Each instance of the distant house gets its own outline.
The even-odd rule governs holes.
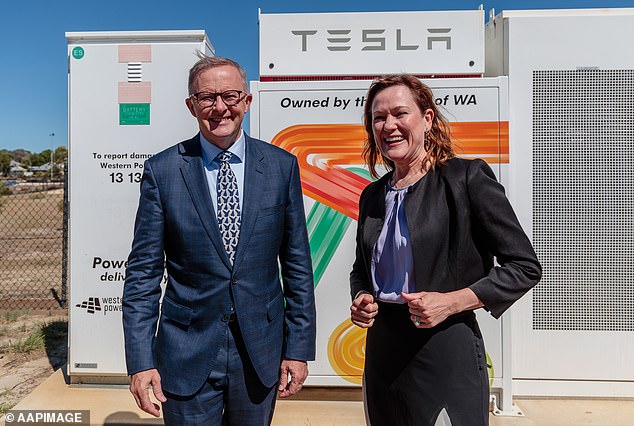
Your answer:
[[[49,172],[51,169],[51,163],[49,162],[50,163],[46,163],[40,166],[35,166],[30,168],[31,171],[34,172]]]
[[[12,160],[11,159],[10,166],[10,174],[15,174],[15,175],[27,173],[27,169],[23,167],[22,166],[19,162]]]

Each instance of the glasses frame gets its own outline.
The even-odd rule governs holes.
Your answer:
[[[236,106],[245,99],[248,93],[241,90],[234,89],[230,89],[222,92],[211,92],[203,91],[195,93],[189,95],[189,97],[193,99],[199,107],[204,109],[211,108],[216,105],[217,100],[218,96],[226,106],[229,107]],[[208,106],[201,106],[197,97],[202,94],[205,94],[213,96],[213,102]],[[238,100],[234,103],[230,104],[226,102],[222,95],[228,92],[237,92],[239,95]]]

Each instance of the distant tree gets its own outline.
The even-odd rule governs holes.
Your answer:
[[[51,153],[52,153],[50,149],[48,149],[36,154],[32,154],[31,159],[31,165],[34,166],[40,166],[44,164],[49,163],[51,160]]]
[[[4,150],[0,151],[0,173],[5,176],[9,175],[10,169],[10,164],[12,160],[12,156],[11,155],[8,151]]]
[[[39,153],[33,153],[30,158],[30,162],[32,167],[40,166],[45,163],[46,163],[46,158],[44,157]]]
[[[60,146],[55,149],[54,156],[54,162],[57,164],[61,164],[66,162],[67,160],[68,155],[68,151],[66,147],[64,146]]]
[[[32,153],[30,151],[22,149],[17,149],[13,151],[13,158],[16,162],[27,165],[31,164],[31,157]]]

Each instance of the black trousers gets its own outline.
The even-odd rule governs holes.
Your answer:
[[[488,425],[489,390],[484,343],[473,311],[449,319],[432,329],[417,329],[412,322],[406,305],[379,303],[379,311],[374,324],[368,331],[366,344],[365,379],[366,408],[371,426],[417,425],[434,425],[440,412],[445,409],[449,416],[452,426],[471,426]]]

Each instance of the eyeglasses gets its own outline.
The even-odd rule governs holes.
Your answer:
[[[241,102],[248,93],[238,90],[228,90],[219,93],[205,92],[201,92],[195,93],[190,95],[190,97],[195,99],[196,103],[202,108],[208,108],[213,106],[216,102],[217,97],[220,96],[223,102],[227,106],[234,106]]]

